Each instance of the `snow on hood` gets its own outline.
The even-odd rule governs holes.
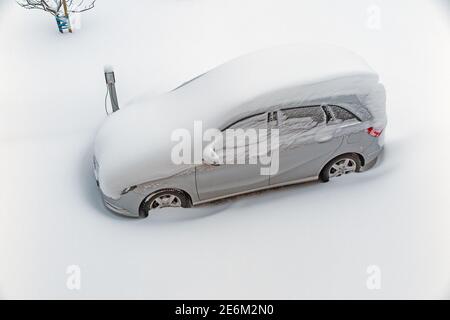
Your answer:
[[[122,109],[108,116],[98,132],[95,143],[95,156],[99,165],[98,178],[102,192],[112,198],[119,198],[122,190],[127,187],[173,175],[186,169],[187,165],[174,165],[171,160],[171,151],[174,144],[171,140],[172,133],[175,129],[184,128],[193,132],[194,120],[203,120],[203,130],[210,128],[221,128],[235,119],[256,111],[274,109],[281,104],[296,101],[310,101],[337,96],[354,95],[367,102],[366,106],[380,122],[385,122],[384,103],[384,88],[378,82],[378,76],[361,57],[347,50],[332,46],[289,45],[268,49],[245,55],[223,64],[172,91],[144,102]]]

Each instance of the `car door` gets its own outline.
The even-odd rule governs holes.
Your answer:
[[[288,183],[292,183],[303,180],[316,177],[324,159],[326,159],[339,147],[342,142],[342,137],[335,136],[332,128],[327,127],[327,115],[324,108],[319,105],[314,106],[306,106],[286,108],[280,109],[278,113],[279,143],[279,149],[278,153],[272,152],[272,163],[278,162],[279,168],[278,173],[270,177],[270,184],[274,185]]]
[[[226,142],[224,147],[219,150],[214,151],[224,160],[222,164],[212,165],[204,163],[196,167],[196,180],[198,196],[201,201],[224,197],[235,194],[243,193],[250,190],[266,187],[269,183],[269,176],[261,174],[262,163],[259,160],[257,155],[250,151],[252,145],[255,141],[250,141],[250,139],[244,139],[244,144],[237,143],[231,147]],[[225,136],[228,130],[234,130],[241,129],[248,134],[248,129],[254,129],[256,133],[261,129],[267,129],[268,123],[268,117],[267,113],[258,113],[239,120],[230,125],[222,131]],[[234,161],[227,161],[226,155],[231,153],[235,154]],[[268,160],[269,164],[271,159],[269,154]],[[263,141],[256,141],[259,145]]]

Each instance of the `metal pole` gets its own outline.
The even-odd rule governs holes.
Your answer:
[[[112,111],[115,112],[119,110],[119,106],[117,96],[115,85],[115,77],[113,69],[111,66],[105,66],[104,69],[105,79],[110,97],[112,107]]]

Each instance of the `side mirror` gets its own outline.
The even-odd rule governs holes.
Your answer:
[[[220,158],[216,152],[215,153],[214,146],[211,144],[206,147],[205,148],[203,154],[203,162],[209,165],[213,165],[216,166],[220,165]]]

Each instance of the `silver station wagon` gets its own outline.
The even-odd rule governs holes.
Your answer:
[[[189,81],[169,92],[144,102],[121,109],[108,116],[98,132],[95,143],[94,168],[97,181],[106,207],[115,212],[132,217],[147,217],[153,210],[166,207],[189,207],[202,203],[264,189],[319,179],[325,182],[350,173],[363,171],[373,164],[383,147],[384,131],[386,124],[385,91],[377,75],[362,58],[345,49],[332,46],[288,45],[263,50],[245,55],[223,64]],[[229,129],[264,129],[277,130],[278,143],[270,148],[266,162],[233,163],[217,162],[217,157],[226,153],[228,146],[217,146],[209,142],[202,142],[203,157],[198,163],[173,163],[174,133],[181,128],[195,137],[194,121],[201,122],[203,129],[215,128],[224,133]],[[263,167],[272,166],[276,161],[276,169],[267,174],[261,174]],[[248,157],[250,141],[243,139],[243,148],[244,155]]]

